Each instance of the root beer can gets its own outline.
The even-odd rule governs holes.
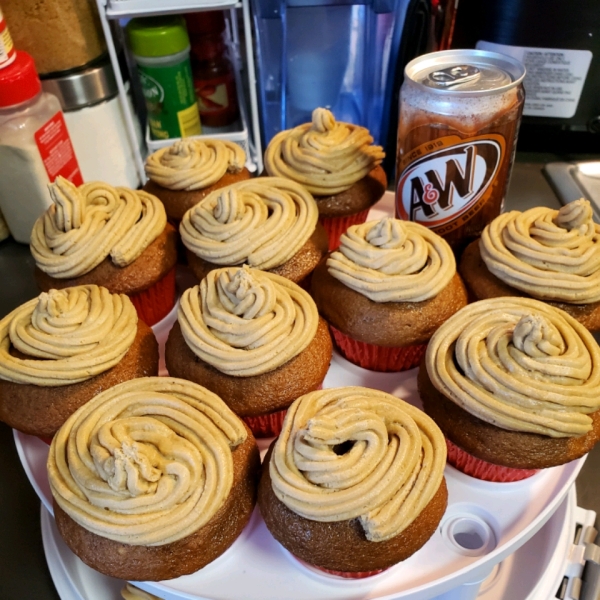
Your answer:
[[[396,215],[400,218],[417,222],[428,227],[446,239],[456,251],[460,252],[468,242],[480,235],[485,225],[500,213],[509,180],[524,101],[524,66],[514,58],[493,52],[476,50],[448,50],[424,55],[413,60],[405,67],[405,78],[401,90],[397,153]]]

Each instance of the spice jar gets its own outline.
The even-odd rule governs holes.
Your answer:
[[[189,38],[183,17],[176,15],[171,16],[141,18],[131,19],[126,28],[130,49],[136,62],[148,113],[148,122],[152,139],[166,139],[199,135],[201,131],[200,121],[192,79]]]
[[[141,131],[135,127],[136,141],[132,142],[128,134],[126,120],[119,96],[113,68],[107,57],[96,66],[64,74],[57,77],[42,79],[42,88],[56,96],[60,102],[84,180],[89,181],[99,180],[114,186],[123,186],[135,189],[141,184],[140,175],[136,167],[135,150],[141,148]],[[133,107],[130,103],[130,110],[133,115]],[[138,124],[136,119],[133,126]]]
[[[106,44],[95,0],[2,0],[2,9],[16,48],[27,52],[33,57],[38,74],[46,74],[80,67],[96,59],[107,51]]]
[[[33,59],[27,53],[18,51],[13,63],[0,71],[0,207],[14,240],[29,244],[31,232],[36,219],[52,204],[47,185],[60,175],[80,186],[83,181],[58,98],[42,90],[40,80],[36,72]]]
[[[191,40],[191,49],[192,71],[200,116],[203,125],[210,127],[224,127],[235,122],[239,115],[237,99],[235,78],[233,66],[227,54],[227,46],[224,39],[225,21],[223,11],[208,11],[188,14],[186,20]]]

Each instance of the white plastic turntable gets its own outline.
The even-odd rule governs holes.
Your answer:
[[[377,576],[361,580],[348,580],[314,571],[298,562],[271,537],[257,509],[242,535],[221,557],[194,574],[159,583],[137,582],[139,587],[166,600],[390,600],[394,599],[427,600],[548,600],[554,597],[565,575],[580,575],[583,562],[582,544],[572,545],[576,525],[586,528],[594,523],[595,513],[577,508],[573,484],[585,458],[563,466],[544,470],[525,480],[513,483],[490,483],[470,478],[448,465],[445,472],[450,496],[448,508],[438,530],[422,549],[407,560]],[[123,582],[103,576],[83,564],[63,543],[55,528],[45,465],[48,451],[47,445],[37,438],[15,432],[15,441],[22,464],[43,505],[41,517],[44,548],[51,575],[62,600],[118,600]],[[323,387],[358,385],[385,390],[419,407],[420,403],[416,388],[416,369],[402,373],[375,373],[352,365],[336,354]],[[176,307],[167,318],[154,327],[161,349],[161,371],[165,373],[162,351],[166,337],[176,315]],[[393,194],[388,193],[369,216],[376,218],[393,212]],[[568,588],[563,598],[570,598]]]

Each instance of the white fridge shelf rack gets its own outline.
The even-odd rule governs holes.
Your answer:
[[[132,111],[128,101],[124,77],[120,67],[111,21],[120,25],[120,20],[129,18],[223,9],[229,9],[229,17],[227,21],[227,38],[235,73],[240,117],[234,130],[221,129],[217,130],[203,126],[203,135],[193,137],[204,138],[213,138],[231,141],[240,145],[245,150],[247,158],[246,167],[252,172],[261,173],[263,168],[255,71],[251,18],[248,0],[237,2],[230,0],[176,0],[168,3],[161,0],[96,0],[109,56],[115,72],[120,101],[125,115],[127,130],[132,146],[136,149],[135,156],[136,168],[142,182],[147,180],[144,168],[146,153],[139,146],[137,141],[135,121],[138,117]],[[151,152],[174,142],[177,138],[165,140],[152,140],[146,131],[145,141],[147,150]],[[242,40],[238,27],[237,12],[241,10],[244,33],[243,38],[244,44],[242,53]],[[241,59],[245,53],[245,62]]]

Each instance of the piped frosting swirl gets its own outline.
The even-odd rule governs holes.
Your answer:
[[[246,439],[247,434],[243,424],[219,397],[197,384],[169,377],[152,377],[131,380],[106,390],[76,411],[65,423],[53,439],[47,462],[49,481],[55,501],[78,524],[97,535],[126,544],[155,546],[167,544],[189,536],[211,519],[229,495],[233,482],[233,465],[232,450]]]
[[[91,182],[78,187],[62,177],[58,177],[55,182],[49,185],[50,194],[54,203],[36,222],[32,231],[30,248],[37,265],[40,269],[54,278],[63,279],[76,277],[89,272],[109,256],[116,266],[123,267],[132,263],[163,231],[167,222],[164,206],[157,198],[143,191],[136,191],[121,187],[116,188],[102,182]]]
[[[442,393],[468,412],[486,422],[508,430],[535,433],[557,438],[582,436],[592,429],[592,419],[587,415],[600,409],[600,349],[588,330],[563,311],[534,299],[501,297],[470,304],[448,319],[436,332],[429,343],[426,355],[426,367],[433,385]]]
[[[456,272],[456,262],[452,251],[447,242],[427,228],[415,223],[386,217],[380,220],[352,226],[341,237],[339,249],[331,254],[327,261],[328,272],[348,287],[375,302],[421,302],[436,296],[449,284]]]
[[[500,215],[485,228],[480,241],[481,255],[489,271],[507,284],[536,298],[578,304],[586,304],[600,301],[600,227],[592,221],[592,209],[588,201],[580,199],[555,210],[543,207],[538,207],[522,212],[514,211]]]
[[[15,309],[0,321],[0,378],[17,383],[44,386],[62,386],[84,381],[106,371],[118,363],[128,351],[136,336],[138,319],[135,308],[127,296],[118,294],[111,294],[107,289],[93,285],[49,291]],[[10,353],[11,345],[17,350],[33,358],[18,358]]]
[[[292,181],[279,178],[264,177],[236,183],[213,192],[184,214],[180,227],[182,240],[186,247],[198,256],[216,265],[228,266],[246,263],[253,267],[265,270],[280,266],[297,253],[314,232],[318,218],[318,208],[313,198],[303,187]]]
[[[226,374],[240,377],[257,375],[271,371],[281,366],[304,350],[316,335],[318,323],[318,313],[312,298],[297,285],[280,276],[251,269],[245,266],[241,268],[227,268],[213,270],[196,286],[185,291],[182,295],[178,311],[178,320],[186,343],[200,359]]]
[[[294,402],[288,410],[281,433],[275,444],[269,466],[273,490],[278,499],[298,515],[315,521],[330,522],[359,518],[368,540],[376,542],[392,538],[407,528],[429,503],[441,485],[446,459],[446,447],[443,435],[435,423],[422,411],[387,393],[362,387],[348,387],[321,390],[304,395]]]
[[[167,147],[157,150],[147,158],[145,166],[146,173],[150,179],[162,187],[174,190],[185,190],[189,191],[206,188],[217,182],[227,173],[237,173],[242,170],[246,161],[246,156],[242,147],[233,142],[210,139],[182,139]]]
[[[329,110],[317,107],[312,114],[312,122],[301,125],[289,130],[282,131],[272,138],[265,152],[265,168],[269,175],[287,178],[302,184],[313,194],[323,196],[337,194],[346,190],[361,179],[382,162],[385,155],[381,146],[373,145],[373,139],[366,128],[343,122],[338,122]]]

